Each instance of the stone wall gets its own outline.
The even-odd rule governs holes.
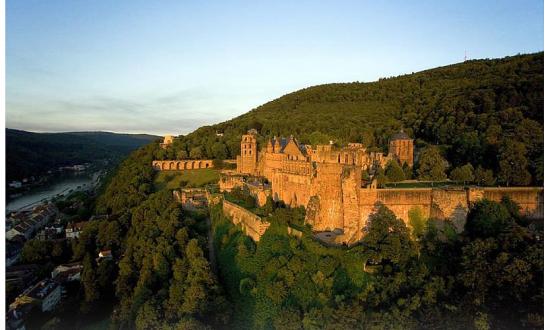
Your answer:
[[[207,193],[206,189],[202,188],[187,188],[185,189],[174,190],[173,193],[174,198],[181,204],[184,209],[191,210],[195,210],[201,208],[206,208],[208,205],[208,200]]]
[[[240,226],[245,234],[251,237],[255,242],[259,241],[261,237],[269,227],[270,223],[262,220],[262,218],[248,210],[224,199],[223,204],[223,212],[225,216],[229,217],[234,224]]]
[[[542,219],[544,215],[544,204],[543,187],[488,187],[486,188],[470,188],[468,200],[471,203],[482,198],[494,201],[499,201],[506,196],[518,204],[521,213],[531,218],[538,219]]]
[[[519,205],[521,213],[532,218],[543,218],[543,188],[533,187],[503,188],[496,188],[439,189],[435,188],[373,189],[360,189],[360,195],[361,223],[363,227],[367,225],[370,215],[376,212],[376,204],[381,203],[385,205],[408,225],[410,221],[409,214],[414,209],[419,210],[424,218],[447,219],[453,222],[458,229],[462,230],[466,220],[468,212],[475,202],[483,198],[498,202],[506,195]]]
[[[187,170],[196,169],[213,168],[214,164],[212,160],[162,160],[156,160],[152,162],[153,168],[157,170],[163,171],[168,170]]]
[[[244,187],[245,182],[244,177],[245,176],[237,174],[229,173],[223,173],[222,171],[222,175],[221,175],[218,183],[221,192],[230,191],[237,187],[240,188]]]
[[[248,190],[253,197],[255,198],[257,205],[262,206],[266,204],[268,198],[272,195],[271,188],[268,187],[270,186],[265,186],[262,184],[254,184],[246,183],[245,185]]]

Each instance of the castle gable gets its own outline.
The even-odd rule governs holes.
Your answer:
[[[304,157],[304,155],[302,151],[296,142],[296,140],[292,138],[290,138],[286,144],[286,145],[282,151],[284,152],[282,153],[292,156],[297,156]]]

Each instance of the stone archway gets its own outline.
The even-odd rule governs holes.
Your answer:
[[[168,162],[162,162],[161,164],[162,170],[167,170],[169,169],[169,165]]]
[[[177,164],[177,168],[178,170],[182,170],[186,169],[184,167],[184,162],[182,161],[178,161]]]
[[[174,162],[170,162],[169,169],[172,170],[176,170],[176,163]]]

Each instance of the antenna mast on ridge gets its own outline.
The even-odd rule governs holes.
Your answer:
[[[465,49],[464,54],[464,62],[468,61],[467,60],[467,54]]]

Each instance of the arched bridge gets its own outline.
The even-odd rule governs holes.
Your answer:
[[[188,170],[195,169],[214,168],[213,160],[156,160],[152,162],[153,168],[157,170],[163,171],[172,170]]]

